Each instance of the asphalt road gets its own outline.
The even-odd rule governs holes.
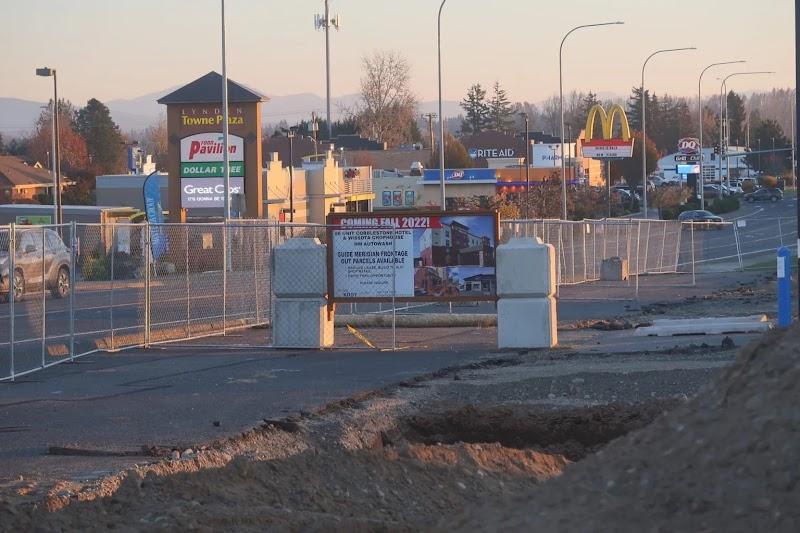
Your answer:
[[[75,457],[47,455],[49,447],[58,446],[111,452],[136,451],[147,445],[183,449],[197,446],[257,426],[264,419],[275,419],[313,411],[330,402],[406,380],[447,367],[503,356],[478,343],[471,349],[457,349],[447,339],[425,350],[381,351],[338,350],[334,352],[294,351],[268,351],[261,349],[231,349],[230,344],[191,344],[86,356],[77,363],[54,366],[15,383],[0,383],[0,432],[0,485],[22,476],[27,480],[61,478],[82,481],[98,478],[112,470],[149,459],[142,457]],[[703,342],[719,346],[721,337],[639,338],[624,331],[602,332],[592,330],[563,333],[558,353],[602,351],[619,355],[648,353]],[[628,375],[625,364],[607,365],[603,356],[598,357],[595,371],[610,376],[605,386],[612,387],[616,375]],[[703,383],[709,378],[708,370],[718,370],[722,363],[712,362],[685,367],[697,370]],[[657,372],[647,378],[657,384],[660,368],[632,367],[642,372]],[[430,344],[440,331],[417,332]],[[584,365],[562,371],[563,375],[586,372]],[[740,345],[752,336],[734,337]],[[624,397],[626,387],[616,389]],[[677,364],[664,369],[684,368]]]

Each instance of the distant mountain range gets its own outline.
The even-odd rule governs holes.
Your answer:
[[[122,131],[142,130],[155,123],[165,111],[165,107],[157,103],[157,99],[175,89],[173,87],[130,99],[118,99],[105,102],[109,108],[113,118]],[[288,95],[272,95],[263,107],[264,125],[276,124],[283,120],[290,124],[296,123],[303,119],[310,119],[312,111],[325,118],[325,98],[311,93],[301,93]],[[0,97],[0,133],[6,139],[27,135],[31,133],[35,122],[46,102],[37,102],[14,98]],[[335,121],[348,110],[353,108],[358,98],[357,93],[332,98],[331,112]],[[443,101],[444,116],[454,117],[462,112],[457,101]],[[438,112],[438,101],[426,101],[420,103],[420,113]]]

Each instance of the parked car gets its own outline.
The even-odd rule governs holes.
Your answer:
[[[776,202],[783,199],[783,192],[779,189],[762,188],[750,193],[743,195],[743,200],[750,202],[765,201]]]
[[[693,224],[698,224],[700,228],[709,228],[713,227],[720,230],[723,226],[724,220],[720,217],[706,210],[692,210],[683,212],[679,215],[678,220],[682,222],[690,222]]]
[[[69,295],[70,287],[70,252],[56,231],[48,229],[26,228],[16,230],[15,237],[16,242],[14,258],[13,287],[15,301],[23,300],[26,292],[33,290],[49,290],[54,298],[63,298]],[[11,276],[10,271],[9,232],[0,233],[0,300],[7,302],[10,296]]]
[[[704,185],[703,189],[705,198],[718,198],[722,196],[721,188],[717,185]]]

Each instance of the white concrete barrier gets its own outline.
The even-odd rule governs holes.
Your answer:
[[[275,247],[272,255],[274,263],[273,276],[273,289],[275,297],[273,301],[272,345],[277,348],[322,348],[332,346],[334,342],[334,326],[333,313],[329,312],[326,298],[327,282],[326,248],[317,239],[297,238]]]
[[[554,247],[544,243],[538,238],[513,238],[508,243],[498,246],[497,252],[498,340],[498,348],[548,348],[557,345],[557,315],[556,302],[553,297],[556,289],[555,254]]]

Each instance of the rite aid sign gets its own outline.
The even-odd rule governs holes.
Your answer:
[[[181,178],[181,206],[184,208],[220,208],[224,207],[224,178]],[[244,177],[230,177],[230,195],[244,195]]]
[[[508,148],[470,148],[468,152],[470,157],[473,159],[484,158],[508,158],[515,157],[515,149],[510,147]]]

